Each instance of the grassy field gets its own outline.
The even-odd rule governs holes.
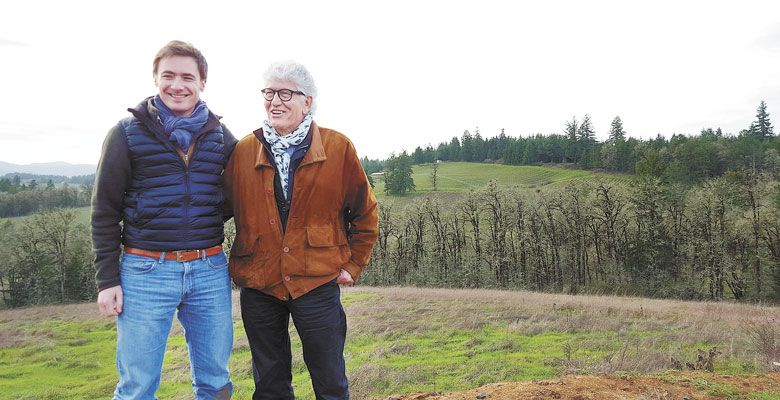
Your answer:
[[[497,164],[468,163],[464,162],[446,162],[439,164],[437,191],[446,193],[461,192],[482,188],[491,180],[497,181],[500,185],[530,188],[548,185],[563,184],[576,180],[589,179],[606,179],[611,181],[626,182],[630,179],[629,175],[608,174],[582,170],[543,166],[513,166]],[[424,194],[432,192],[432,186],[430,178],[432,165],[427,164],[413,166],[412,177],[416,186],[416,195]],[[378,178],[375,183],[375,192],[379,198],[384,197],[384,182]]]
[[[777,333],[778,308],[742,304],[689,302],[612,297],[572,296],[506,291],[360,287],[345,289],[342,298],[349,320],[348,344],[345,352],[353,399],[385,399],[392,394],[462,390],[500,381],[524,381],[555,378],[567,373],[651,375],[665,377],[676,364],[697,363],[697,350],[714,350],[714,372],[720,375],[754,374],[768,368],[767,332]],[[87,399],[108,398],[117,377],[114,368],[115,322],[98,317],[94,303],[0,310],[0,399]],[[186,349],[180,327],[176,322],[167,349],[162,384],[157,396],[167,399],[192,399]],[[253,390],[249,349],[241,326],[237,296],[234,303],[235,343],[230,365],[235,386],[235,399],[249,399]],[[298,399],[314,399],[296,335],[291,326],[294,360],[294,386]],[[780,399],[780,394],[720,388],[721,398]]]

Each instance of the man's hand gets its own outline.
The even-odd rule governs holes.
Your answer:
[[[341,269],[338,277],[336,281],[337,284],[350,286],[354,284],[354,280],[349,272],[343,269]]]
[[[122,312],[123,302],[123,292],[121,286],[119,285],[105,289],[99,292],[97,301],[99,309],[101,315],[106,317],[117,316]]]

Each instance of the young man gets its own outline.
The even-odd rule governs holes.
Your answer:
[[[223,169],[237,140],[199,98],[207,79],[207,63],[200,51],[188,43],[173,40],[158,52],[153,63],[153,77],[159,93],[146,99],[129,111],[132,115],[120,121],[107,135],[98,167],[92,201],[92,232],[100,313],[106,317],[117,316],[117,366],[119,378],[113,399],[153,399],[159,385],[165,346],[175,313],[183,326],[189,351],[194,392],[197,399],[228,399],[233,391],[227,367],[233,337],[231,290],[226,257],[222,250],[223,234]]]

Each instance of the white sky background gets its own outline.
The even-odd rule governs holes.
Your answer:
[[[308,66],[319,87],[317,124],[341,131],[352,139],[360,155],[384,159],[393,152],[446,141],[478,126],[483,137],[496,136],[503,127],[510,136],[559,133],[568,119],[590,113],[599,141],[606,138],[611,120],[619,114],[630,136],[645,138],[676,133],[694,134],[709,126],[735,134],[750,125],[760,101],[765,99],[777,133],[780,129],[780,1],[537,1],[525,3],[506,1],[313,1],[241,2],[136,0],[131,2],[27,0],[0,3],[0,161],[19,163],[58,161],[96,164],[106,132],[144,97],[157,93],[150,73],[156,51],[172,38],[191,42],[203,52],[209,63],[209,74],[203,98],[239,139],[259,127],[265,116],[259,90],[264,87],[261,75],[270,61],[294,59]]]

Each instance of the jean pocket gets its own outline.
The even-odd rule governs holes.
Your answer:
[[[224,252],[219,252],[221,253],[211,256],[207,257],[206,261],[209,266],[213,269],[221,269],[226,268],[228,264],[228,260]]]
[[[154,270],[158,263],[156,259],[124,253],[120,263],[120,270],[121,274],[130,275],[140,275],[148,273]]]

